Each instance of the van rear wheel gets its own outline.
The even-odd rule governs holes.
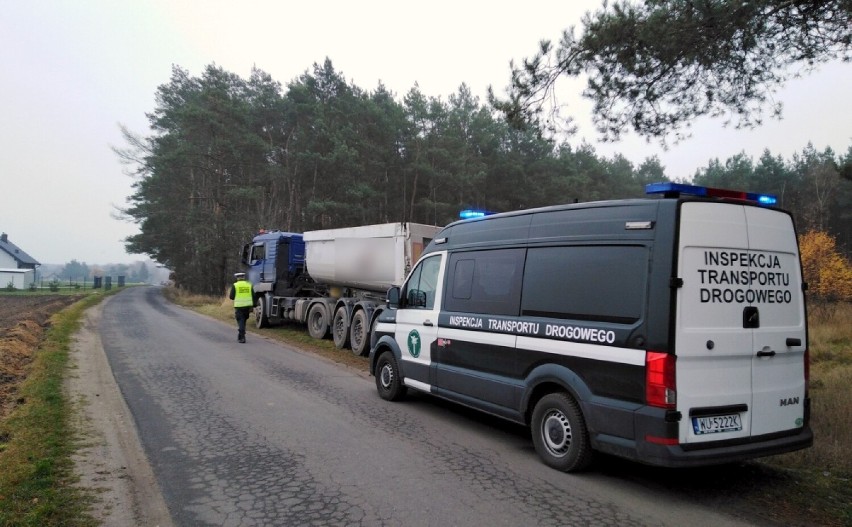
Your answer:
[[[588,466],[592,459],[593,455],[584,418],[576,401],[566,393],[559,392],[546,395],[535,406],[531,421],[532,437],[536,451],[545,464],[553,468],[566,472],[580,471]]]

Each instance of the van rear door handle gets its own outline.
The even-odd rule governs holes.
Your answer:
[[[429,320],[425,320],[423,323],[424,326],[429,326],[429,327],[433,326],[433,323]]]
[[[743,328],[760,328],[760,320],[759,311],[757,307],[753,306],[746,306],[743,311]]]
[[[776,355],[776,353],[774,350],[770,350],[766,351],[762,350],[757,352],[757,357],[772,357]]]

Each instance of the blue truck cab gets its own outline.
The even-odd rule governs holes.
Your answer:
[[[279,231],[262,231],[253,238],[251,243],[244,245],[241,256],[241,261],[247,268],[248,281],[252,283],[256,299],[266,293],[281,296],[296,296],[307,284],[309,280],[305,268],[305,245],[302,234]]]

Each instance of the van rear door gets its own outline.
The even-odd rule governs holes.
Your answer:
[[[759,325],[753,331],[754,339],[752,369],[753,389],[752,436],[803,427],[804,418],[805,390],[804,356],[807,344],[806,318],[798,247],[791,217],[777,211],[755,207],[745,207],[751,253],[765,257],[752,272],[757,274],[757,283],[752,285],[756,298],[754,304],[759,310]]]
[[[683,415],[680,427],[680,443],[690,443],[751,437],[802,427],[804,415],[804,352],[806,344],[806,330],[798,250],[792,219],[783,212],[746,205],[703,202],[683,202],[681,208],[679,242],[678,276],[684,284],[678,291],[675,345],[676,361],[677,408]]]

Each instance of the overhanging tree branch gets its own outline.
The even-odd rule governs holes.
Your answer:
[[[512,66],[512,82],[506,100],[490,95],[489,101],[515,125],[551,126],[549,108],[558,79],[587,74],[587,85],[583,94],[594,102],[593,121],[603,140],[616,140],[629,129],[644,137],[665,141],[667,137],[682,138],[697,116],[725,116],[738,127],[760,126],[764,111],[774,92],[792,76],[796,65],[804,73],[829,60],[852,58],[852,2],[848,0],[648,0],[637,3],[622,0],[584,17],[582,35],[575,39],[573,28],[565,32],[557,47],[544,40],[534,58],[524,60],[521,68]],[[780,116],[780,105],[771,106],[772,115]]]

